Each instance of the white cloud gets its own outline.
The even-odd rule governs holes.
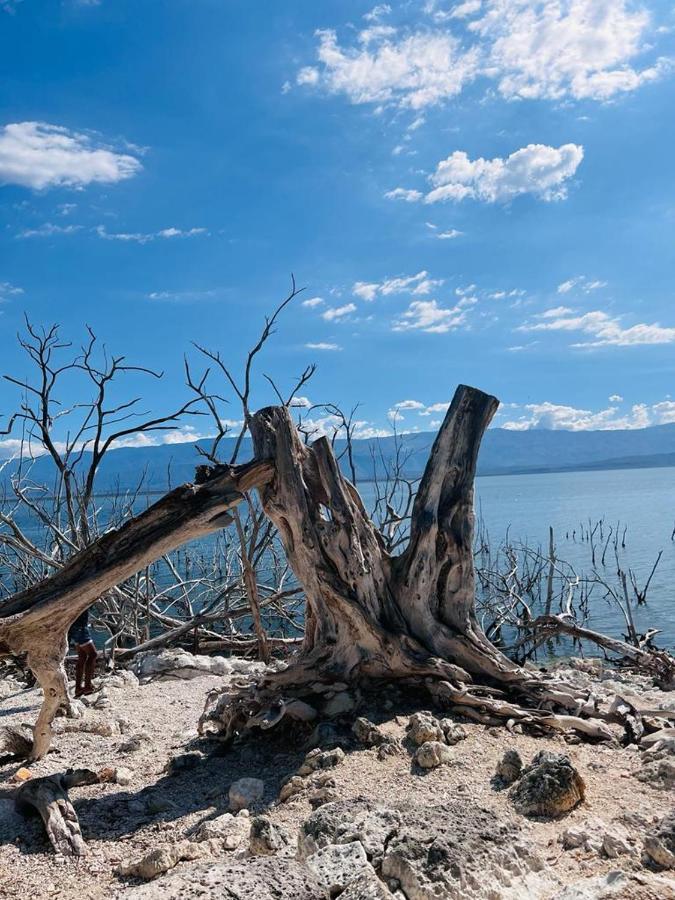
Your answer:
[[[399,106],[420,109],[459,94],[466,83],[475,77],[478,67],[479,53],[475,47],[464,51],[459,40],[448,32],[416,32],[397,39],[391,31],[372,35],[366,43],[357,39],[356,47],[341,47],[333,30],[318,31],[319,44],[317,55],[322,70],[312,69],[312,80],[305,74],[301,83],[320,84],[330,93],[347,95],[352,103],[394,103]],[[298,74],[298,78],[307,71],[306,67]]]
[[[6,302],[9,298],[23,294],[24,292],[23,288],[18,287],[7,281],[3,282],[0,282],[0,303]]]
[[[400,411],[417,411],[425,409],[425,404],[416,400],[405,400],[395,403],[392,409]]]
[[[581,431],[596,430],[634,429],[675,422],[675,401],[666,400],[653,404],[634,404],[628,413],[620,414],[615,406],[596,411],[545,402],[537,404],[528,404],[523,407],[524,413],[515,419],[505,422],[501,427],[511,430],[545,429]]]
[[[10,123],[0,130],[0,183],[20,185],[38,190],[58,186],[80,188],[93,183],[115,183],[136,175],[142,167],[137,158],[125,153],[120,153],[96,143],[92,137],[57,126],[38,122]]]
[[[216,291],[212,290],[196,291],[187,290],[181,291],[170,291],[164,290],[151,292],[147,296],[149,300],[163,302],[186,302],[213,299],[216,295]]]
[[[348,303],[340,307],[332,307],[328,309],[321,314],[322,318],[327,321],[332,321],[341,319],[356,311],[357,307],[352,303]]]
[[[382,282],[356,282],[352,288],[353,294],[368,302],[372,301],[379,295],[386,296],[405,293],[424,297],[443,284],[443,279],[433,279],[425,269],[413,275],[407,276],[386,277]]]
[[[185,238],[205,235],[209,235],[207,229],[202,227],[194,227],[186,230],[174,227],[170,227],[162,229],[156,232],[145,233],[141,232],[108,232],[104,225],[100,225],[95,228],[95,232],[101,239],[145,244],[153,241],[157,239],[164,239]]]
[[[78,232],[82,230],[83,226],[71,224],[64,226],[47,222],[35,228],[31,229],[26,229],[18,233],[17,237],[22,239],[40,237],[48,237],[60,235],[70,235]]]
[[[563,294],[569,293],[577,288],[587,294],[599,289],[607,286],[607,282],[599,280],[591,280],[582,275],[570,279],[558,285],[557,292]]]
[[[632,90],[659,77],[667,67],[664,61],[657,61],[643,69],[634,68],[628,63],[647,49],[651,22],[649,12],[629,0],[488,0],[485,17],[471,26],[474,33],[487,42],[487,70],[496,79],[499,92],[506,98],[543,98],[557,100],[564,98],[606,100],[618,93]]]
[[[577,332],[588,335],[589,339],[572,344],[573,347],[590,348],[609,346],[619,346],[654,345],[675,343],[675,327],[663,327],[657,323],[650,324],[642,323],[626,327],[621,324],[621,317],[612,315],[600,310],[596,310],[576,315],[573,310],[566,307],[559,307],[547,310],[536,317],[537,321],[531,321],[518,326],[517,330],[529,332]]]
[[[428,406],[422,411],[419,414],[423,416],[428,416],[437,413],[444,412],[450,407],[450,402],[439,402]]]
[[[412,189],[407,189],[399,187],[386,192],[384,196],[386,199],[401,200],[408,202],[416,202],[422,199],[423,195],[420,191]]]
[[[450,309],[439,306],[436,300],[412,301],[406,311],[394,322],[392,327],[394,331],[421,330],[428,333],[445,333],[456,329],[466,321],[466,313],[457,306]]]
[[[447,231],[438,232],[434,235],[437,239],[446,240],[454,239],[459,237],[463,235],[463,232],[454,228]]]
[[[309,398],[302,396],[296,396],[292,398],[290,406],[293,408],[309,408],[313,405]]]
[[[470,160],[465,151],[456,151],[439,163],[435,172],[429,179],[434,188],[425,196],[425,203],[431,203],[450,200],[457,202],[468,198],[490,203],[507,202],[520,195],[530,194],[547,201],[563,199],[566,195],[565,182],[574,175],[583,157],[583,147],[569,143],[557,148],[539,144],[531,144],[516,151],[506,158],[482,159]]]
[[[391,13],[391,6],[386,3],[377,5],[362,17],[367,21],[379,21],[382,17]]]
[[[608,399],[610,403],[622,403],[624,398],[621,395],[617,394],[611,394]]]
[[[671,67],[669,60],[657,57],[653,49],[659,34],[648,11],[632,0],[483,0],[464,0],[447,9],[438,9],[435,0],[428,0],[424,9],[435,25],[398,29],[377,25],[356,34],[352,44],[340,44],[334,30],[318,31],[317,66],[302,68],[297,77],[298,84],[321,85],[328,93],[345,95],[352,103],[390,104],[403,108],[420,109],[449,100],[481,76],[492,81],[505,99],[530,98],[559,101],[566,98],[605,101],[663,76]],[[458,20],[467,20],[461,41],[454,33]],[[378,15],[365,19],[378,22]]]
[[[323,298],[317,296],[317,297],[310,298],[302,301],[301,306],[308,308],[315,308],[324,304]]]
[[[335,343],[321,342],[315,343],[306,343],[305,346],[307,349],[311,349],[319,351],[339,351],[342,349],[339,345]]]

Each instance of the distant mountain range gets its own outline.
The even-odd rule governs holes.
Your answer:
[[[497,475],[567,471],[675,466],[675,423],[642,429],[601,431],[530,430],[516,431],[494,428],[486,433],[480,450],[478,475]],[[144,472],[146,489],[160,491],[193,479],[195,467],[202,461],[193,442],[136,448],[122,448],[109,452],[101,468],[98,485],[99,492],[133,487]],[[382,459],[392,459],[395,439],[388,438],[354,440],[353,455],[359,480],[369,480],[382,470]],[[406,455],[405,473],[411,477],[421,475],[436,434],[424,431],[400,436]],[[38,483],[47,483],[52,474],[51,464],[46,458],[35,461],[31,476]],[[227,461],[234,445],[234,438],[226,438],[221,442],[220,457]],[[239,459],[244,462],[252,456],[250,442],[245,441]],[[0,475],[0,484],[11,475],[9,465]],[[339,440],[335,445],[338,453],[345,447]]]

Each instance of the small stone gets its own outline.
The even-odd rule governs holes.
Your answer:
[[[133,781],[133,774],[129,768],[125,767],[117,767],[114,771],[114,782],[122,786],[127,786]]]
[[[153,850],[137,861],[124,863],[120,868],[120,874],[150,880],[172,869],[179,861],[173,847],[161,847]]]
[[[283,803],[305,790],[307,787],[307,783],[305,779],[297,775],[291,777],[281,788],[279,795],[279,802]]]
[[[445,740],[445,735],[437,719],[427,713],[419,712],[412,715],[408,722],[407,729],[408,735],[411,741],[419,747],[426,742],[441,742]]]
[[[445,740],[448,745],[454,745],[467,738],[467,734],[464,728],[450,719],[446,718],[440,721],[439,724],[442,729],[445,736]]]
[[[675,812],[671,812],[657,823],[655,827],[646,835],[644,842],[644,849],[646,854],[653,863],[660,868],[669,869],[675,868]]]
[[[323,707],[323,714],[329,718],[334,718],[352,711],[356,708],[356,700],[353,695],[346,691],[341,691],[328,700]]]
[[[22,783],[29,780],[33,777],[31,771],[24,767],[20,767],[12,776],[9,780],[13,783]]]
[[[518,751],[511,749],[506,752],[498,763],[495,772],[495,777],[504,785],[510,785],[520,777],[523,766],[522,761]]]
[[[328,889],[331,896],[335,896],[360,875],[374,873],[373,869],[369,862],[362,844],[358,840],[344,844],[331,844],[319,850],[306,859],[306,865],[314,874],[321,885]]]
[[[234,816],[230,813],[225,813],[214,819],[208,820],[202,823],[195,836],[196,842],[216,841],[221,848],[227,850],[237,850],[246,839],[250,827],[248,822],[244,817]]]
[[[580,849],[598,854],[602,850],[603,836],[607,827],[605,822],[598,818],[592,818],[568,827],[563,833],[561,839],[564,850]]]
[[[401,743],[397,738],[387,737],[385,741],[378,747],[377,752],[378,759],[382,761],[391,756],[399,755],[403,750]]]
[[[264,792],[265,785],[261,779],[253,778],[241,778],[232,784],[229,790],[229,798],[230,808],[234,811],[251,808],[262,799]]]
[[[273,855],[285,849],[289,844],[289,840],[286,834],[266,817],[258,816],[251,820],[249,839],[249,851],[256,856],[264,856]]]
[[[141,732],[134,735],[122,743],[117,747],[117,751],[120,753],[126,754],[138,751],[146,743],[150,743],[152,740],[151,736],[145,732]]]
[[[585,798],[585,782],[567,756],[542,750],[533,759],[531,764],[524,770],[520,779],[511,789],[509,796],[519,814],[530,816],[546,816],[557,817],[572,809]]]
[[[165,768],[166,773],[172,775],[191,770],[197,767],[204,759],[204,755],[199,751],[191,751],[177,756],[170,759]]]
[[[306,756],[301,766],[298,770],[298,775],[305,776],[310,774],[318,770],[331,768],[336,766],[343,761],[345,756],[344,752],[339,746],[334,749],[323,751],[318,748],[310,751]]]
[[[384,742],[385,737],[375,724],[363,717],[359,717],[353,722],[352,731],[358,741],[368,747],[380,746]]]
[[[445,744],[438,741],[425,741],[418,749],[415,755],[415,762],[423,768],[432,769],[444,764],[450,764],[453,760],[453,754],[449,747]]]
[[[336,801],[339,797],[338,793],[330,787],[322,787],[309,796],[309,802],[313,809],[316,809],[324,804]]]

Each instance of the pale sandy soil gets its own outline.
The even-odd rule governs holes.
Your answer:
[[[190,681],[157,681],[142,685],[108,689],[111,704],[106,710],[88,710],[85,720],[120,720],[125,733],[111,737],[79,733],[60,734],[54,741],[55,751],[30,768],[36,777],[75,767],[127,766],[134,775],[130,785],[103,784],[75,789],[71,792],[90,854],[78,862],[56,860],[38,820],[26,820],[14,812],[12,776],[18,764],[0,766],[0,898],[106,898],[124,896],[129,884],[114,873],[121,861],[138,858],[149,849],[193,835],[199,824],[228,810],[228,786],[242,775],[262,778],[267,786],[261,809],[294,832],[312,810],[305,795],[277,806],[278,791],[284,779],[295,772],[304,756],[304,748],[288,748],[266,735],[223,753],[214,742],[197,741],[196,726],[207,692],[222,683],[224,679],[206,675]],[[634,778],[642,766],[637,750],[585,744],[567,745],[562,739],[536,738],[464,723],[468,737],[453,748],[456,763],[420,775],[407,752],[379,761],[374,750],[359,749],[345,731],[346,760],[332,771],[340,799],[361,796],[384,801],[411,800],[420,804],[441,804],[458,796],[487,805],[505,816],[516,817],[560,884],[617,869],[641,872],[639,855],[606,861],[591,853],[563,851],[558,838],[569,825],[598,815],[608,823],[627,820],[636,836],[673,807],[673,797]],[[515,815],[505,791],[495,791],[490,783],[497,762],[508,748],[516,748],[526,763],[542,748],[567,753],[586,781],[587,800],[561,820],[536,823]],[[414,711],[414,700],[400,700],[394,691],[384,699],[390,710],[367,708],[360,713],[382,724],[382,729],[403,739],[408,715]],[[0,725],[34,722],[40,702],[39,690],[24,690],[0,701]],[[209,755],[194,768],[169,776],[164,770],[171,758],[196,747]],[[141,731],[149,738],[135,751],[121,755],[119,747]],[[675,696],[651,690],[648,702],[673,703]],[[643,817],[645,824],[631,823],[631,813]],[[427,697],[420,697],[419,707],[429,706]]]

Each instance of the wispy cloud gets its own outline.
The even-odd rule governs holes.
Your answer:
[[[103,144],[98,138],[51,124],[36,122],[7,123],[0,131],[0,183],[20,185],[38,190],[61,186],[81,188],[93,183],[111,184],[130,178],[141,170],[141,164],[138,159],[127,153],[121,153]]]
[[[6,302],[11,298],[21,295],[25,292],[23,289],[7,281],[0,282],[0,304]]]
[[[407,276],[386,277],[382,282],[355,282],[352,288],[352,293],[363,300],[371,303],[378,295],[385,296],[408,293],[417,296],[425,296],[429,294],[436,288],[443,284],[443,279],[433,279],[425,269],[413,275]]]
[[[547,310],[537,316],[534,321],[525,322],[516,329],[523,332],[568,332],[589,335],[588,339],[575,342],[571,346],[580,348],[623,347],[642,345],[654,345],[675,343],[675,327],[664,327],[657,323],[640,323],[626,327],[622,323],[621,316],[613,316],[602,310],[595,310],[579,314],[567,307],[556,307]]]
[[[182,229],[174,227],[165,228],[155,232],[109,232],[104,225],[99,225],[94,229],[97,236],[105,240],[137,243],[144,244],[157,240],[181,238],[185,238],[208,235],[208,229],[201,227],[195,227],[187,229]]]
[[[322,318],[327,321],[333,321],[342,319],[350,315],[355,312],[357,308],[355,304],[351,303],[348,303],[339,307],[331,307],[320,314]]]
[[[316,308],[322,306],[325,302],[323,298],[317,296],[317,297],[310,298],[302,301],[301,305],[306,308]]]
[[[599,289],[607,286],[607,282],[595,279],[588,279],[583,274],[570,279],[558,285],[557,290],[558,294],[565,294],[577,290],[587,294]]]
[[[332,351],[339,351],[342,349],[341,346],[335,343],[325,342],[316,342],[314,343],[310,342],[303,345],[308,349],[327,352]]]
[[[84,228],[80,225],[71,224],[63,226],[49,222],[47,222],[35,228],[25,229],[17,234],[17,238],[21,239],[58,236],[75,234]]]

